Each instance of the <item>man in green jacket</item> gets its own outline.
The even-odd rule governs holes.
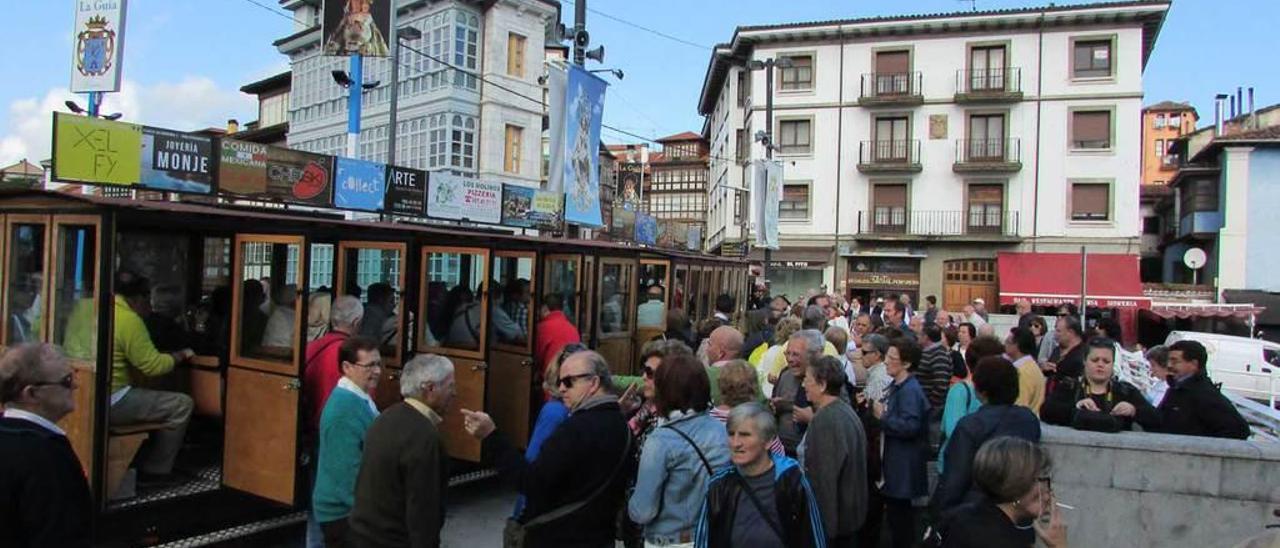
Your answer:
[[[343,376],[330,394],[322,411],[319,427],[318,465],[312,500],[313,514],[323,533],[325,544],[328,548],[340,548],[345,545],[349,527],[348,518],[355,503],[355,486],[363,455],[365,433],[379,413],[371,397],[377,384],[381,367],[378,341],[370,337],[358,336],[346,339],[339,348],[338,359]]]
[[[146,278],[122,272],[115,281],[112,381],[109,420],[112,427],[144,423],[163,423],[167,428],[151,433],[149,453],[139,466],[138,483],[144,486],[170,485],[176,482],[172,474],[173,464],[182,445],[193,407],[192,398],[185,394],[130,386],[130,369],[143,376],[154,377],[170,373],[176,364],[185,362],[195,355],[190,348],[171,353],[158,352],[141,317],[150,309],[150,281]]]

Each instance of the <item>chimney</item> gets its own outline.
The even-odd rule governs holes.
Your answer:
[[[1225,94],[1218,94],[1215,96],[1214,133],[1215,136],[1221,135],[1223,132],[1224,101],[1229,97]]]
[[[1243,92],[1243,87],[1238,86],[1236,92],[1237,115],[1244,115]],[[1241,125],[1244,126],[1243,122]]]
[[[1228,94],[1228,106],[1226,120],[1230,121],[1237,117],[1237,109],[1235,96],[1231,94]]]
[[[1250,123],[1251,127],[1256,128],[1257,126],[1257,121],[1254,112],[1255,108],[1254,97],[1254,89],[1252,86],[1248,88],[1248,114],[1250,118]]]
[[[239,122],[235,119],[228,119],[226,127],[226,134],[231,135],[237,133],[239,129]]]

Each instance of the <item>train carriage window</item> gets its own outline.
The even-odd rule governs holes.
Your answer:
[[[547,293],[554,294],[560,298],[563,313],[569,321],[577,327],[581,327],[579,316],[580,311],[579,294],[579,279],[580,261],[578,257],[549,257],[546,261],[545,275],[547,278],[544,286]]]
[[[188,348],[200,349],[201,344],[207,342],[189,333],[187,310],[192,243],[188,236],[175,233],[145,230],[121,231],[117,234],[115,276],[136,276],[146,278],[152,293],[147,304],[148,308],[142,316],[154,345],[160,352],[170,352]]]
[[[43,340],[43,311],[45,299],[44,288],[47,225],[33,224],[11,224],[9,239],[9,264],[5,275],[7,283],[6,292],[5,342],[8,346]]]
[[[599,302],[600,310],[600,332],[605,334],[630,332],[631,326],[631,289],[633,285],[633,265],[626,263],[602,262],[600,268],[600,298]]]
[[[688,268],[682,265],[676,267],[671,296],[671,308],[684,309],[686,306],[685,301],[687,297]]]
[[[490,345],[503,345],[527,347],[536,311],[532,309],[531,286],[533,278],[533,256],[516,256],[500,253],[494,256],[492,288],[492,297],[490,301],[489,320],[492,336],[489,341]]]
[[[240,250],[245,259],[238,279],[242,289],[239,305],[239,355],[244,357],[279,362],[293,363],[297,346],[296,322],[300,309],[298,286],[298,260],[301,244],[263,241],[243,241]]]
[[[699,306],[699,298],[701,294],[702,276],[701,267],[694,266],[690,270],[687,297],[687,317],[690,322],[695,322],[699,317],[698,315],[701,310]]]
[[[637,308],[637,316],[636,321],[638,327],[661,328],[665,326],[666,318],[666,305],[669,296],[668,277],[669,265],[665,263],[643,262],[640,268],[640,293],[638,297],[640,303]]]
[[[425,251],[425,308],[427,317],[422,335],[424,346],[473,351],[480,349],[484,341],[485,304],[487,298],[485,278],[487,253],[467,250]]]
[[[97,252],[97,227],[92,225],[59,225],[56,252],[56,267],[53,291],[54,297],[54,325],[52,342],[62,346],[68,357],[91,362],[96,358],[98,321],[95,299],[96,292]]]
[[[391,359],[391,363],[399,363],[397,359],[400,343],[402,280],[403,252],[399,245],[394,248],[370,248],[353,246],[342,250],[344,295],[358,296],[364,305],[364,314],[360,329],[361,334],[379,341],[383,357]]]

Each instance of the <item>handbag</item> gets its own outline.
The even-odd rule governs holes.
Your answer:
[[[629,429],[627,429],[624,450],[619,460],[606,480],[582,500],[567,504],[540,515],[523,523],[515,519],[508,519],[503,532],[503,548],[524,548],[526,539],[529,530],[560,519],[581,509],[604,492],[611,485],[626,462],[630,457],[630,452],[632,445],[632,437]]]
[[[729,474],[736,478],[740,483],[741,488],[748,496],[757,511],[778,537],[779,540],[786,544],[786,537],[783,533],[781,527],[771,517],[746,481],[741,474]],[[677,433],[691,445],[707,469],[709,476],[714,476],[714,472],[708,460],[700,449],[696,444],[687,434],[671,425],[668,425],[663,428],[669,428]]]

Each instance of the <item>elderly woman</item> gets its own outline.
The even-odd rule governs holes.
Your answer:
[[[987,441],[978,452],[973,464],[973,476],[976,484],[985,496],[984,500],[961,506],[947,522],[942,544],[943,548],[1028,548],[1035,545],[1036,537],[1048,548],[1059,548],[1067,546],[1067,531],[1055,504],[1050,478],[1051,462],[1047,452],[1037,444],[1020,438],[1004,436]],[[1047,523],[1038,518],[1048,515]]]
[[[1126,382],[1114,378],[1115,343],[1110,339],[1098,337],[1088,341],[1083,377],[1079,379],[1064,379],[1055,385],[1041,409],[1041,417],[1047,423],[1072,427],[1081,430],[1108,432],[1130,430],[1136,421],[1146,431],[1158,430],[1160,423],[1159,414],[1139,389]]]
[[[817,410],[811,421],[799,451],[802,465],[815,486],[815,497],[822,516],[829,546],[840,547],[856,545],[855,533],[862,526],[868,506],[866,459],[867,444],[864,430],[860,420],[850,405],[841,399],[847,381],[841,364],[836,358],[824,356],[808,365],[802,385],[808,399]]]
[[[699,548],[728,548],[746,546],[761,548],[816,548],[825,545],[824,529],[810,484],[796,461],[788,457],[771,453],[767,448],[770,440],[778,438],[773,414],[763,405],[752,402],[736,406],[730,413],[727,425],[732,466],[717,473],[708,486],[695,529],[695,546]]]
[[[692,546],[694,522],[701,496],[715,471],[729,464],[728,437],[721,423],[709,415],[710,399],[709,377],[704,366],[691,354],[679,354],[667,357],[655,376],[655,396],[657,410],[660,416],[659,425],[645,440],[642,449],[635,487],[628,504],[628,516],[642,527],[646,546]]]
[[[911,500],[928,495],[928,479],[926,469],[929,404],[921,386],[911,372],[921,359],[921,347],[911,339],[900,338],[890,341],[886,356],[886,371],[892,380],[884,402],[872,402],[873,415],[879,420],[883,439],[883,477],[882,496],[885,503],[892,543],[895,548],[912,546],[915,540],[915,511]]]
[[[717,406],[710,410],[710,415],[725,424],[732,409],[740,404],[761,400],[760,396],[756,370],[748,362],[741,360],[731,360],[720,369],[717,382],[720,393],[720,400]],[[769,450],[780,455],[786,454],[780,439],[775,438],[769,442]]]

